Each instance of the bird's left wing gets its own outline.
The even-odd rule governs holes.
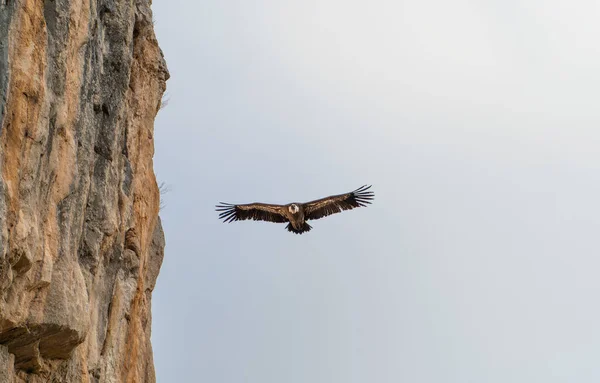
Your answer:
[[[287,222],[287,218],[282,213],[284,208],[282,205],[278,205],[259,203],[243,204],[237,205],[220,202],[220,205],[216,205],[216,209],[219,213],[219,218],[224,220],[224,222],[229,222],[241,220],[257,220],[280,223]]]
[[[304,205],[304,211],[305,219],[318,219],[333,214],[338,213],[344,210],[348,210],[370,204],[374,197],[374,193],[371,191],[367,191],[370,187],[365,185],[349,193],[331,196],[305,203]]]

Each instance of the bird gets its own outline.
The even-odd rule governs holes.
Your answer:
[[[308,202],[302,203],[295,202],[284,205],[270,204],[265,203],[233,204],[221,202],[216,207],[216,211],[219,212],[219,219],[222,219],[224,223],[243,220],[256,220],[280,223],[288,223],[286,229],[290,232],[297,234],[308,232],[313,228],[305,221],[319,219],[345,210],[349,210],[360,207],[367,206],[374,198],[374,192],[369,190],[372,185],[364,185],[359,188],[349,193],[334,195]]]

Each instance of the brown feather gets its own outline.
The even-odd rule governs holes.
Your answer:
[[[370,191],[366,191],[371,187],[365,185],[349,193],[331,196],[309,202],[303,204],[305,219],[317,219],[346,210],[350,210],[359,207],[365,206],[371,203],[374,197],[374,193]]]
[[[289,220],[281,213],[284,207],[280,205],[265,204],[261,203],[242,204],[238,205],[225,203],[221,202],[221,205],[217,205],[215,210],[220,211],[219,218],[224,220],[224,222],[230,222],[242,220],[255,220],[280,223],[286,222]]]

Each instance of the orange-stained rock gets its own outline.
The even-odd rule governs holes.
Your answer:
[[[0,382],[155,382],[150,339],[150,300],[163,257],[164,240],[159,218],[159,193],[153,169],[153,125],[169,75],[154,34],[149,0],[124,1],[120,0],[18,0],[0,1]]]

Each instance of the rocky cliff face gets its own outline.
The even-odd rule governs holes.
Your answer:
[[[0,382],[142,382],[155,381],[150,340],[150,299],[162,260],[164,243],[159,217],[159,193],[152,166],[153,149],[153,123],[169,76],[154,34],[149,0],[0,0]]]

